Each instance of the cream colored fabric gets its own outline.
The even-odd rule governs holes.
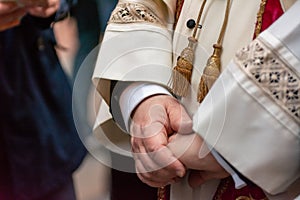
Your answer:
[[[113,80],[136,81],[140,80],[161,83],[166,83],[168,80],[172,63],[172,34],[171,27],[173,26],[174,20],[175,5],[176,1],[163,1],[159,0],[151,1],[139,0],[127,1],[121,0],[118,4],[127,3],[135,4],[137,3],[148,8],[148,15],[155,15],[164,22],[163,26],[155,22],[151,23],[148,21],[136,23],[132,23],[129,21],[122,23],[116,23],[110,22],[107,27],[99,54],[93,77],[94,83],[98,85],[99,78]],[[160,4],[166,5],[162,8],[155,6]],[[123,20],[127,20],[126,15]],[[159,71],[161,73],[155,73]],[[170,14],[163,13],[165,12]]]
[[[217,93],[212,92],[205,102],[209,106],[200,106],[195,119],[195,129],[206,139],[214,144],[213,136],[222,132],[223,124],[227,126],[228,130],[242,128],[249,120],[253,120],[255,133],[246,135],[237,131],[230,134],[228,138],[222,136],[218,141],[216,148],[226,159],[231,155],[230,160],[238,170],[246,174],[248,178],[256,182],[270,193],[277,193],[284,190],[297,176],[290,178],[298,172],[297,163],[289,163],[294,159],[299,158],[299,153],[296,146],[299,142],[295,133],[299,125],[288,120],[283,122],[290,125],[277,124],[280,119],[271,117],[270,113],[263,109],[259,103],[240,86],[242,78],[246,79],[245,73],[239,69],[237,65],[230,61],[238,50],[250,43],[253,37],[257,13],[261,0],[241,1],[233,0],[231,7],[229,21],[223,44],[224,49],[221,59],[223,70],[230,63],[230,68],[226,70],[216,89]],[[185,0],[175,32],[169,29],[172,25],[167,23],[164,29],[160,24],[150,23],[134,23],[118,24],[110,23],[107,28],[97,62],[93,78],[95,85],[101,84],[101,80],[112,80],[153,82],[167,87],[172,69],[176,62],[176,58],[187,44],[187,38],[193,32],[185,26],[188,19],[196,19],[202,0]],[[199,106],[195,99],[200,76],[208,58],[212,52],[212,45],[216,42],[223,19],[226,1],[220,0],[207,1],[204,12],[202,24],[203,28],[198,38],[192,81],[192,91],[182,102],[187,108],[192,117]],[[219,182],[213,181],[193,191],[184,181],[172,186],[171,200],[194,199],[211,199]],[[276,160],[276,156],[282,157],[290,166],[284,166],[281,173],[277,175],[270,171],[266,163]],[[211,127],[210,114],[216,109],[210,105],[211,95],[218,95],[214,99],[214,106],[219,104],[217,115],[213,115],[219,124]],[[228,102],[229,98],[234,98],[223,91],[230,91],[234,88],[238,88],[233,97],[249,103],[238,104],[235,106],[236,100]],[[263,119],[267,121],[263,125],[268,125],[272,131],[280,136],[272,138],[265,129],[259,127]],[[249,118],[243,118],[239,112],[245,110],[248,105],[254,107]],[[164,1],[168,8],[168,14],[174,13],[174,1]],[[291,142],[286,150],[292,158],[284,158],[284,151],[275,150],[277,148],[284,148]],[[255,166],[261,168],[266,174],[266,179],[264,174],[258,177]],[[254,139],[255,143],[248,142],[255,136],[260,135],[260,139]],[[210,128],[209,135],[205,135],[206,128]],[[260,119],[256,118],[259,112],[263,113]],[[241,156],[239,152],[245,152],[247,156]],[[264,98],[269,104],[273,105],[268,98]],[[283,112],[282,118],[291,119],[286,117]],[[260,96],[264,96],[264,92],[260,92]],[[229,152],[233,148],[237,151]],[[113,132],[104,134],[117,134]],[[275,145],[270,145],[273,140]],[[169,15],[168,19],[173,19]],[[100,92],[105,94],[105,90]],[[292,150],[296,147],[296,152]],[[209,122],[208,124],[202,122]]]
[[[284,11],[288,10],[297,0],[280,0],[282,7]]]
[[[172,63],[172,33],[171,28],[174,22],[175,5],[176,1],[170,0],[163,1],[159,0],[152,1],[146,0],[138,0],[128,1],[120,0],[119,4],[129,3],[142,5],[147,8],[151,13],[155,14],[164,22],[164,26],[156,23],[149,23],[149,21],[134,23],[129,22],[123,23],[114,23],[111,20],[108,25],[102,42],[93,76],[93,81],[98,90],[103,97],[94,128],[94,132],[97,136],[102,144],[114,152],[130,156],[129,136],[123,132],[111,118],[110,114],[105,115],[100,113],[109,113],[110,95],[110,84],[108,80],[139,81],[146,81],[153,82],[165,85],[168,81]],[[162,8],[156,6],[160,4],[165,4]],[[104,130],[115,130],[112,132],[102,131]],[[123,146],[127,143],[127,147]],[[116,138],[123,138],[122,140]]]
[[[186,21],[190,19],[196,19],[202,0],[193,1],[187,0],[184,4],[182,12],[175,31],[163,28],[158,25],[145,23],[108,24],[99,54],[93,78],[95,85],[98,85],[98,81],[102,79],[132,81],[146,81],[158,83],[166,86],[170,78],[171,70],[176,63],[176,59],[180,52],[187,44],[187,37],[192,34],[192,30],[186,27]],[[228,27],[224,39],[224,51],[222,57],[222,65],[225,66],[233,56],[236,50],[249,43],[252,39],[255,25],[256,15],[260,2],[259,0],[251,1],[233,1],[231,8]],[[197,90],[199,78],[208,58],[212,52],[212,45],[216,42],[223,18],[225,9],[226,1],[208,1],[202,22],[203,28],[200,32],[198,46],[196,50],[195,68],[192,81],[193,91]],[[190,93],[191,98],[183,100],[189,104],[192,112],[197,105],[194,97],[196,93]],[[174,12],[174,1],[165,2],[169,7],[170,13]],[[102,93],[109,94],[103,90]]]
[[[226,5],[226,1],[207,1],[207,5],[204,10],[203,17],[204,17],[201,23],[203,27],[198,36],[198,43],[195,54],[194,67],[192,78],[192,91],[183,101],[184,105],[189,105],[187,108],[191,116],[198,106],[196,99],[197,91],[200,78],[207,61],[213,50],[213,44],[216,43],[222,24]],[[223,42],[223,52],[221,58],[222,71],[226,66],[237,50],[241,48],[252,40],[254,32],[257,12],[259,8],[260,0],[255,0],[253,1],[233,1],[231,5],[229,19]],[[177,57],[180,53],[182,49],[186,47],[188,40],[186,38],[192,34],[192,30],[186,27],[186,22],[190,19],[196,19],[202,1],[186,1],[183,7],[177,28],[174,34],[173,49],[175,55],[173,58],[173,66],[175,66]],[[242,8],[248,8],[246,9],[240,9]]]
[[[285,16],[278,20],[270,29],[263,33],[259,38],[236,54],[236,58],[222,74],[199,109],[194,117],[194,129],[228,161],[245,176],[260,186],[269,193],[274,195],[287,191],[289,186],[300,179],[300,117],[299,113],[300,105],[298,94],[300,87],[300,75],[299,45],[300,41],[299,34],[300,20],[290,21],[296,17],[300,8],[299,0]],[[291,199],[293,197],[280,195],[275,199]],[[288,29],[283,25],[289,23]]]
[[[216,83],[213,89],[200,107],[194,118],[194,129],[224,157],[228,161],[245,176],[263,188],[268,192],[274,194],[285,191],[289,185],[299,177],[300,150],[299,139],[300,128],[298,123],[288,114],[271,99],[265,95],[263,90],[249,79],[245,73],[236,64],[232,62]]]

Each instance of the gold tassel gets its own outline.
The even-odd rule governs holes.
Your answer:
[[[205,68],[204,69],[199,85],[198,92],[198,102],[200,102],[201,103],[208,92],[218,77],[220,73],[221,66],[221,62],[220,57],[222,49],[222,46],[218,44],[214,44],[216,45],[213,45],[214,49],[214,51],[212,55],[208,60]]]
[[[176,65],[173,70],[172,72],[172,76],[170,80],[171,81],[169,84],[171,89],[173,93],[179,96],[186,96],[190,87],[193,68],[194,50],[197,43],[197,40],[193,37],[189,37],[189,42],[187,47],[182,51],[180,56],[178,57]]]

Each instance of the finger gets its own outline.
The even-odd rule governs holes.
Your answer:
[[[10,21],[4,24],[0,23],[0,32],[14,27],[20,24],[20,20],[17,19],[13,21]]]
[[[0,23],[4,23],[3,24],[11,21],[15,21],[15,19],[19,19],[23,16],[25,15],[26,11],[25,9],[19,8],[17,9],[13,9],[9,11],[9,13],[0,14]]]
[[[167,135],[166,137],[165,133],[162,132],[150,138],[141,138],[143,139],[132,137],[131,142],[132,140],[132,150],[134,154],[134,157],[139,157],[139,158],[144,164],[145,165],[149,165],[146,170],[153,171],[154,171],[165,167],[169,165],[173,162],[177,160],[173,155],[171,151],[165,146],[167,144],[168,140]]]
[[[157,136],[145,139],[142,139],[133,137],[131,138],[132,144],[132,154],[135,159],[136,160],[140,160],[144,165],[146,170],[145,172],[158,170],[164,167],[163,164],[159,165],[152,157],[153,157],[153,152],[157,151],[162,147],[164,146],[161,144],[166,142],[164,141],[166,136],[162,135],[164,136],[157,135]]]
[[[159,143],[157,147],[153,147],[149,149],[150,146],[155,145],[157,141],[152,138],[147,140],[147,144],[141,144],[141,141],[146,141],[136,138],[133,147],[133,156],[136,162],[136,167],[140,173],[144,173],[140,176],[144,177],[144,181],[147,180],[153,182],[165,183],[184,176],[186,170],[184,166],[173,156],[169,149]],[[166,136],[162,134],[164,137]]]
[[[13,11],[18,9],[19,7],[17,3],[15,2],[0,2],[0,16],[1,16],[0,20],[2,20],[2,17],[4,17],[3,15],[11,13]]]
[[[169,148],[167,148],[168,142],[168,137],[164,134],[166,133],[162,133],[148,140],[143,140],[143,145],[145,149],[145,152],[148,152],[148,156],[161,168],[166,168],[172,176],[176,176],[183,177],[185,173],[185,168],[183,165],[177,158]]]
[[[160,168],[164,168],[169,172],[170,176],[177,177],[175,176],[182,177],[185,175],[185,168],[183,165],[173,154],[167,147],[163,146],[163,147],[158,150],[159,151],[151,152],[148,156],[158,164]]]
[[[133,146],[133,156],[136,162],[136,168],[138,173],[139,171],[139,176],[142,181],[153,187],[159,187],[167,184],[168,183],[173,183],[174,181],[179,179],[179,177],[183,177],[186,171],[184,167],[172,154],[165,146],[159,144],[157,147],[153,147],[149,150],[147,147],[152,146],[150,145],[141,144],[141,142],[146,140],[135,138],[136,143]],[[150,140],[152,145],[157,143],[151,141],[152,138],[147,140],[149,144]],[[167,136],[161,134],[165,137]]]
[[[170,139],[169,137],[169,142],[167,146],[170,150],[176,157],[177,158],[181,160],[183,155],[186,153],[188,153],[189,149],[192,148],[195,141],[197,135],[195,134],[182,135],[180,134],[174,134]],[[183,159],[184,162],[187,159]],[[195,154],[195,158],[197,158],[196,156]]]
[[[165,165],[163,163],[157,162],[153,158],[153,152],[147,152],[146,147],[142,144],[141,143],[142,139],[136,139],[136,143],[133,146],[132,154],[136,162],[136,167],[140,173],[144,173],[148,175],[145,179],[150,179],[154,180],[158,182],[166,182],[171,180],[169,179],[175,178],[173,177],[177,175],[170,173],[172,171],[168,169],[164,169]]]
[[[140,106],[135,113],[134,117],[131,124],[131,134],[135,137],[141,138],[145,138],[152,137],[162,132],[167,133],[168,123],[168,117],[164,107],[158,103],[154,102],[151,104],[146,106],[146,108],[143,108],[142,104],[140,109]]]
[[[139,173],[137,173],[138,178],[144,183],[152,187],[160,187],[165,186],[169,184],[168,182],[157,182],[147,179],[144,178],[143,174]]]
[[[164,169],[159,170],[151,172],[145,172],[144,174],[144,171],[147,171],[144,167],[143,163],[138,160],[136,162],[136,170],[142,180],[148,184],[154,187],[159,187],[164,185],[168,183],[174,182],[174,180],[175,178],[165,176],[166,173],[167,175],[167,171]]]
[[[27,9],[30,14],[36,17],[46,18],[52,15],[57,11],[59,6],[57,5],[53,5],[55,6],[43,7],[39,7],[41,6],[35,7],[31,7]]]
[[[139,148],[141,152],[137,153],[133,153],[133,157],[134,157],[136,161],[136,165],[139,166],[139,162],[143,167],[139,168],[139,172],[144,173],[150,173],[154,176],[157,176],[153,179],[157,180],[161,180],[162,181],[172,179],[176,177],[180,177],[184,176],[185,172],[185,168],[184,167],[171,153],[166,147],[162,147],[162,148],[154,152],[149,152],[145,153],[146,150],[142,148]]]
[[[147,153],[147,157],[145,158],[150,158],[151,161],[155,163],[157,168],[151,170],[154,171],[163,168],[167,168],[167,169],[171,175],[172,176],[177,176],[181,177],[184,176],[185,172],[185,168],[183,165],[166,146],[168,141],[167,142],[167,137],[162,133],[154,137],[148,139],[144,139],[140,141],[137,138],[137,142],[133,145],[138,149],[134,152]],[[146,163],[150,161],[143,159],[143,157],[141,157],[143,163]],[[142,142],[142,144],[139,143]]]
[[[148,153],[156,151],[163,147],[167,144],[167,136],[163,133],[159,133],[161,134],[158,134],[153,137],[147,138],[143,138],[131,137],[132,151],[132,152],[137,153]]]
[[[189,134],[193,132],[192,127],[192,120],[188,114],[183,106],[175,99],[171,103],[167,105],[167,112],[170,120],[170,125],[174,132],[176,132],[182,134]]]
[[[0,31],[7,30],[5,29],[11,28],[20,24],[20,19],[26,14],[25,10],[21,9],[16,9],[18,10],[15,10],[11,13],[8,15],[1,15],[0,18]]]
[[[139,167],[139,172],[142,173],[146,173],[156,171],[161,169],[159,165],[156,164],[148,155],[148,153],[132,153],[135,160],[136,166]]]
[[[170,178],[164,178],[166,177],[165,175],[167,171],[166,169],[163,169],[152,172],[142,173],[142,171],[146,171],[146,169],[144,168],[142,163],[138,160],[136,162],[136,171],[138,176],[142,181],[143,182],[153,187],[159,187],[171,184],[179,181],[182,179],[178,177]]]
[[[19,4],[20,4],[27,7],[34,6],[38,6],[47,7],[51,1],[47,0],[18,0]]]
[[[168,114],[167,116],[166,107],[159,102],[159,103],[154,104],[150,107],[149,112],[150,121],[153,123],[160,123],[161,126],[166,130],[165,132],[166,134],[171,133],[173,133],[172,128],[171,130],[169,119],[170,121]],[[171,101],[173,101],[172,98]]]
[[[164,124],[157,120],[155,121],[153,121],[147,125],[143,125],[133,122],[131,126],[131,130],[130,132],[133,137],[140,138],[148,138],[153,137],[161,133],[164,133],[166,136],[166,129]]]

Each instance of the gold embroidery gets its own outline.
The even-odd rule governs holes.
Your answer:
[[[231,181],[231,177],[227,177],[227,178],[222,179],[218,187],[217,192],[215,195],[214,199],[212,200],[222,200],[221,198],[225,191],[228,189],[230,181]]]
[[[174,26],[174,31],[175,29],[180,16],[184,2],[184,0],[177,0],[176,7],[175,21]]]
[[[258,40],[254,40],[250,45],[244,48],[236,54],[236,61],[238,64],[255,83],[265,92],[282,108],[293,118],[299,123],[300,121],[300,95],[299,97],[300,89],[300,80],[299,75],[284,64],[284,62],[280,60],[278,56],[277,56],[266,47]]]
[[[164,25],[164,24],[155,13],[150,10],[149,8],[142,4],[136,3],[119,3],[113,12],[108,23],[131,23],[144,22],[153,23],[155,24]]]
[[[164,186],[159,188],[158,189],[157,193],[158,199],[159,200],[164,200],[165,199],[166,187]]]
[[[260,6],[260,8],[257,14],[257,23],[255,29],[255,37],[256,37],[260,34],[262,26],[263,17],[264,11],[265,13],[265,8],[267,1],[268,0],[262,0]]]

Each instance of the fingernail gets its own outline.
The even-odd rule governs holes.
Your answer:
[[[179,170],[177,172],[176,170],[176,175],[181,178],[183,177],[185,173],[183,172],[185,171]]]

